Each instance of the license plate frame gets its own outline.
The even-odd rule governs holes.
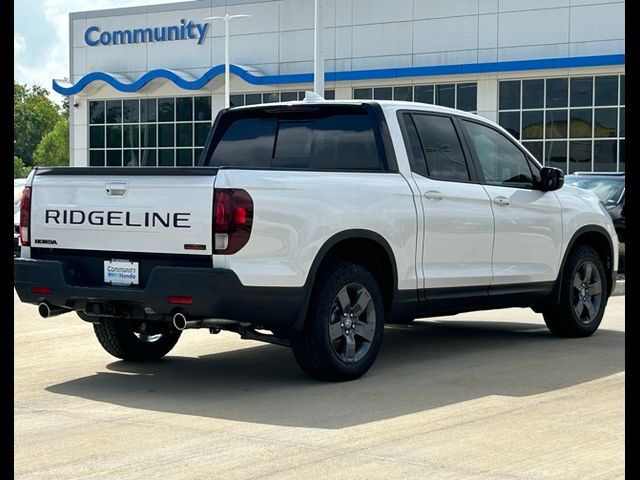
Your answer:
[[[139,285],[139,262],[122,259],[112,259],[110,260],[104,260],[103,280],[105,284],[120,286],[124,286]]]

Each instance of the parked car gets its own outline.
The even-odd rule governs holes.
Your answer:
[[[625,173],[583,172],[576,172],[575,174],[565,176],[565,183],[574,186],[592,191],[598,196],[611,216],[620,242],[625,242]]]
[[[508,133],[495,123],[471,113],[422,103],[379,101],[311,101],[249,106],[222,110],[211,129],[198,168],[123,167],[35,169],[22,202],[23,257],[14,260],[15,286],[21,301],[37,305],[43,318],[73,311],[92,325],[98,341],[107,352],[128,362],[162,358],[175,346],[184,328],[227,329],[247,338],[291,346],[298,364],[308,375],[327,380],[351,380],[364,374],[374,362],[382,345],[385,324],[411,321],[416,318],[492,308],[528,307],[541,314],[553,335],[585,338],[597,330],[614,285],[618,258],[618,241],[612,221],[595,193],[564,185],[562,170],[542,166]]]
[[[20,208],[19,203],[24,186],[26,182],[26,179],[14,179],[14,257],[20,256],[19,233],[19,223],[20,219],[19,210]]]

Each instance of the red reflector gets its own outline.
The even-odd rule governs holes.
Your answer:
[[[51,288],[47,287],[31,287],[31,293],[37,295],[50,295],[52,291]]]
[[[194,302],[193,301],[192,297],[178,296],[168,296],[168,303],[171,304],[190,305]]]

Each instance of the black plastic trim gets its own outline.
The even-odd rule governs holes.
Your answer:
[[[144,312],[143,307],[148,307],[168,321],[173,312],[180,310],[196,318],[219,318],[246,322],[256,328],[274,329],[282,332],[290,329],[298,315],[304,294],[304,287],[256,287],[243,285],[235,273],[226,269],[158,266],[154,268],[144,288],[105,285],[89,287],[68,284],[65,279],[63,262],[58,261],[22,259],[14,259],[14,284],[19,297],[25,303],[37,304],[43,301],[72,310],[83,312],[87,307],[87,303],[115,305],[121,311]],[[192,297],[192,305],[168,304],[168,295]],[[44,296],[31,294],[31,286],[51,287],[51,295]]]
[[[411,304],[414,299],[417,306],[417,290],[411,290],[408,298],[403,297],[399,292],[406,292],[397,290],[398,281],[397,266],[395,257],[391,248],[387,241],[379,234],[369,230],[359,229],[352,229],[343,231],[334,235],[327,240],[319,250],[311,266],[304,285],[304,289],[305,293],[298,317],[295,323],[295,327],[298,331],[303,327],[317,274],[320,267],[330,249],[342,241],[354,239],[364,239],[371,240],[381,245],[386,252],[392,265],[392,269],[393,281],[392,279],[393,291],[392,308],[403,308],[402,305]]]
[[[546,301],[553,290],[554,281],[540,282],[496,285],[490,286],[479,286],[432,288],[424,290],[426,300],[420,307],[420,316],[430,316],[452,314],[478,310],[517,307],[530,307]]]
[[[69,285],[88,286],[104,286],[104,260],[120,259],[138,262],[139,266],[139,277],[140,287],[144,288],[152,273],[156,267],[184,267],[210,269],[213,265],[212,255],[192,254],[171,254],[113,251],[31,248],[31,258],[35,260],[44,260],[61,262],[65,280]]]

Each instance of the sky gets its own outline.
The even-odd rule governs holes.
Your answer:
[[[52,80],[68,77],[69,71],[69,55],[68,45],[69,13],[72,12],[163,3],[170,3],[177,0],[93,0],[89,2],[85,0],[15,0],[14,35],[14,78],[17,82],[30,85],[35,84],[45,87],[50,93],[50,97],[59,104],[63,98],[52,90]]]

